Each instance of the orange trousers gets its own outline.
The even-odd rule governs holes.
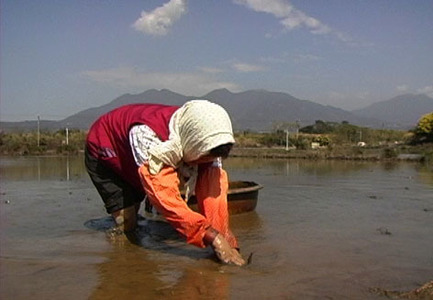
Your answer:
[[[154,175],[149,173],[148,165],[144,164],[139,169],[139,174],[144,188],[150,202],[156,209],[179,233],[185,237],[188,243],[204,248],[206,246],[203,240],[206,230],[210,227],[214,228],[224,236],[233,248],[238,248],[238,244],[236,239],[229,228],[229,216],[227,204],[228,178],[227,174],[222,168],[210,166],[203,168],[199,168],[195,192],[198,204],[199,213],[195,212],[189,208],[186,202],[182,199],[179,188],[180,181],[176,171],[173,167],[165,166],[158,174]]]

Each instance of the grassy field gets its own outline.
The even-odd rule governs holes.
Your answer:
[[[336,132],[329,134],[301,133],[294,135],[279,131],[267,133],[260,133],[244,132],[235,134],[236,144],[232,151],[230,156],[241,157],[283,158],[312,159],[369,160],[409,160],[433,162],[433,143],[415,144],[411,142],[412,133],[401,131],[362,129],[350,127],[350,130]],[[53,132],[0,133],[0,155],[73,155],[84,151],[86,131],[78,130],[64,131],[60,130]]]

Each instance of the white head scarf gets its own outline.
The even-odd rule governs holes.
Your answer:
[[[149,150],[149,168],[151,174],[157,174],[165,164],[177,168],[182,161],[187,163],[196,160],[202,156],[208,154],[210,150],[221,145],[235,142],[233,134],[231,122],[228,113],[220,106],[206,100],[194,100],[187,102],[174,113],[169,124],[169,139]]]

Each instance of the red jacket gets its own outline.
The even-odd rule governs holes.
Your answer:
[[[138,189],[143,190],[138,173],[138,167],[134,159],[129,139],[129,132],[133,125],[144,124],[150,127],[158,136],[163,141],[167,140],[169,135],[168,125],[172,114],[180,107],[155,104],[132,104],[120,107],[100,117],[91,127],[87,136],[86,143],[90,155],[102,161],[109,167],[122,177],[126,181]]]

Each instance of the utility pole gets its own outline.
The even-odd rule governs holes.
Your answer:
[[[67,126],[66,129],[66,145],[69,145],[69,130]]]
[[[39,149],[40,143],[40,117],[38,114],[37,129],[37,145]]]

